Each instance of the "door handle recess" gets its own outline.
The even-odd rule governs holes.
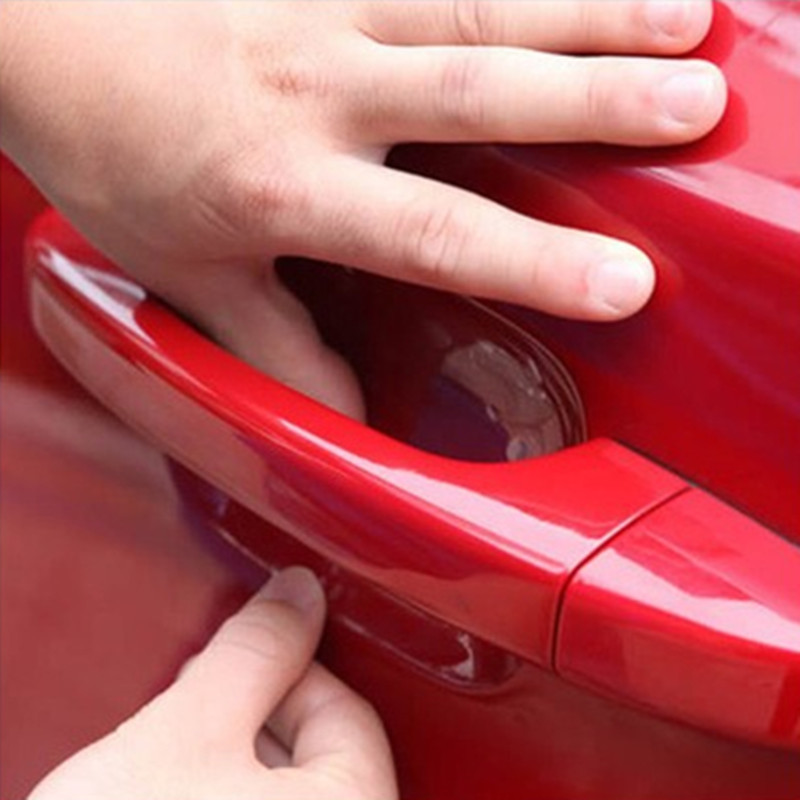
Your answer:
[[[340,415],[262,375],[219,348],[129,280],[97,253],[54,211],[40,217],[28,235],[27,256],[34,324],[52,352],[94,395],[158,447],[253,512],[285,530],[324,557],[456,627],[573,680],[639,706],[727,734],[796,746],[800,733],[800,550],[616,441],[596,439],[535,459],[510,463],[478,463],[454,460],[422,451]],[[758,693],[733,712],[729,691],[741,696],[749,687]]]

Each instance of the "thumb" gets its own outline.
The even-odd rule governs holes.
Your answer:
[[[318,644],[324,621],[325,602],[322,587],[309,569],[294,567],[279,573],[236,614],[225,622],[209,643],[169,691],[189,716],[186,725],[214,732],[217,737],[231,741],[253,742],[259,730],[284,697],[305,674]]]

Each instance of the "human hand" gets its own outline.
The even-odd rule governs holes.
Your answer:
[[[142,800],[149,797],[159,800],[222,800],[298,800],[303,797],[324,800],[392,800],[397,797],[390,751],[379,719],[368,704],[318,663],[311,663],[322,630],[325,604],[320,586],[307,569],[290,568],[271,580],[241,611],[228,620],[172,686],[109,735],[76,754],[50,774],[32,793],[28,800]]]
[[[646,302],[655,281],[649,259],[633,246],[595,234],[543,224],[456,188],[388,169],[382,162],[393,143],[415,141],[542,142],[591,140],[640,146],[681,143],[701,136],[716,124],[725,106],[725,83],[716,68],[704,62],[644,57],[684,53],[703,38],[711,21],[711,0],[510,2],[471,0],[312,2],[217,3],[213,2],[35,3],[4,1],[7,51],[0,74],[4,109],[3,144],[83,232],[126,270],[251,364],[355,417],[363,414],[358,386],[346,365],[320,342],[306,310],[280,285],[272,265],[276,256],[290,254],[337,262],[414,282],[519,303],[566,316],[610,321],[631,314]],[[640,57],[573,57],[564,53],[629,53]]]

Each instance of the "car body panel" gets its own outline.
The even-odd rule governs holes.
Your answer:
[[[800,684],[800,606],[797,595],[800,548],[612,441],[594,440],[532,459],[491,464],[443,458],[403,444],[301,397],[227,355],[92,252],[63,219],[53,213],[44,215],[29,233],[33,320],[50,349],[105,405],[214,487],[215,501],[201,508],[206,520],[216,520],[233,500],[292,535],[330,563],[372,582],[395,601],[426,612],[438,621],[439,635],[462,643],[464,678],[486,679],[478,654],[486,643],[502,649],[504,656],[551,668],[555,657],[559,674],[607,690],[619,698],[713,730],[794,748],[800,747],[800,705],[794,687]],[[269,562],[275,544],[258,522],[252,528],[226,533],[257,560]],[[398,330],[387,337],[377,327],[387,316],[370,314],[376,339],[395,345],[375,358],[398,360]],[[414,325],[414,294],[405,292],[397,305]],[[412,366],[432,360],[416,346],[408,359]],[[750,699],[732,708],[730,700],[749,691]],[[486,326],[480,326],[473,343],[485,342]],[[463,331],[456,352],[470,348]],[[394,392],[394,404],[411,413]]]
[[[448,317],[448,332],[493,342],[508,355],[526,337],[544,345],[577,386],[588,442],[532,462],[478,465],[475,459],[502,456],[516,431],[453,390],[452,374],[441,376],[434,334],[387,364],[392,325],[377,325],[367,312],[351,352],[367,384],[374,431],[362,429],[238,366],[154,302],[141,300],[145,322],[176,345],[169,357],[183,357],[189,344],[252,392],[249,415],[274,416],[273,434],[284,424],[294,457],[324,454],[325,464],[285,460],[279,474],[264,471],[265,454],[237,438],[229,417],[224,442],[235,483],[225,492],[175,463],[165,470],[157,455],[72,383],[33,340],[20,300],[23,228],[44,205],[16,170],[2,162],[3,342],[2,797],[20,798],[45,768],[113,726],[171,677],[187,654],[271,570],[289,563],[308,563],[323,577],[332,609],[322,659],[372,700],[388,724],[405,797],[516,798],[755,798],[800,798],[795,684],[789,679],[775,706],[761,714],[765,695],[728,695],[708,704],[717,716],[691,716],[675,688],[708,662],[659,661],[658,641],[638,650],[642,616],[648,632],[663,603],[702,653],[710,634],[696,619],[754,620],[772,602],[790,623],[800,600],[790,595],[800,526],[797,498],[800,376],[786,365],[798,346],[798,141],[790,133],[798,87],[797,10],[790,4],[748,1],[721,7],[705,51],[722,65],[732,86],[732,106],[719,131],[690,148],[630,152],[612,148],[425,147],[397,151],[394,164],[468,186],[532,215],[630,237],[654,255],[659,272],[659,293],[638,318],[611,326],[559,321],[502,303],[463,307],[427,293],[310,265],[296,265],[300,294],[361,304],[383,317],[400,298],[426,320]],[[352,456],[405,473],[407,493],[419,492],[414,470],[471,491],[446,511],[433,548],[418,550],[431,507],[441,502],[441,486],[401,516],[381,540],[379,522],[398,502],[376,499],[373,483],[364,483],[365,516],[353,511],[363,470]],[[617,466],[652,476],[634,504],[617,503],[631,486],[612,480],[607,494],[587,494],[588,516],[565,523],[563,495],[576,495],[566,468],[549,479],[543,469],[586,452],[613,454]],[[488,511],[463,539],[458,525],[483,493],[519,508],[549,483],[552,500],[532,503],[538,513],[557,511],[560,550],[549,569],[540,527],[491,529]],[[187,435],[168,426],[176,406],[152,407],[167,395],[138,394],[156,379],[138,350],[125,379],[104,390],[140,406],[158,437]],[[755,567],[767,571],[786,552],[776,600],[763,586],[732,597],[730,578],[745,560],[727,555],[749,540],[766,541]],[[62,356],[81,370],[101,356],[96,349],[70,352],[67,332],[81,325],[60,288],[39,281],[37,290],[62,318]],[[658,522],[673,513],[690,517],[697,497],[727,524],[673,541]],[[66,253],[79,265],[103,266],[97,255],[73,236]],[[457,413],[468,448],[449,453],[448,423]],[[678,593],[667,592],[649,546],[656,540]],[[298,447],[297,410],[317,438],[314,449]],[[267,474],[291,489],[265,503]],[[338,333],[323,304],[314,311],[334,341]],[[193,469],[214,478],[213,450]],[[693,708],[704,708],[709,684],[699,684]],[[744,709],[731,720],[718,718],[725,703]],[[335,475],[327,490],[303,481]],[[707,577],[720,567],[727,578],[714,585]],[[742,636],[721,641],[735,655]],[[345,520],[367,537],[348,538]],[[632,583],[629,566],[645,564]],[[331,487],[344,487],[344,508]],[[627,673],[624,691],[611,680]],[[728,529],[746,533],[724,542]],[[182,390],[198,385],[186,374]]]
[[[730,84],[730,106],[719,128],[700,142],[680,148],[634,150],[603,146],[479,147],[409,149],[395,155],[396,164],[471,188],[526,214],[560,224],[575,225],[633,241],[654,257],[658,272],[658,291],[643,313],[614,326],[560,320],[511,305],[496,305],[499,311],[555,352],[571,373],[584,402],[590,435],[613,438],[669,467],[795,541],[800,541],[800,458],[800,371],[791,365],[800,344],[798,268],[800,252],[800,105],[792,99],[800,96],[800,9],[795,3],[745,2],[718,6],[713,32],[698,52],[720,63]]]
[[[55,361],[34,334],[23,289],[22,248],[24,231],[46,204],[29,182],[4,159],[0,159],[0,278],[2,373],[0,380],[0,716],[0,798],[23,798],[42,776],[77,749],[111,730],[170,680],[184,660],[263,579],[263,572],[215,541],[203,542],[185,522],[162,457],[92,399]]]

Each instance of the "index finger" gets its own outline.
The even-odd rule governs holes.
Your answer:
[[[304,241],[301,255],[322,260],[333,260],[371,272],[432,287],[529,306],[550,313],[578,319],[613,320],[628,316],[643,306],[652,292],[656,276],[649,258],[633,245],[598,234],[537,221],[470,192],[432,180],[344,157],[336,167],[330,162],[316,184],[318,201],[297,224],[302,226],[295,239]]]
[[[194,735],[236,745],[253,741],[270,714],[306,671],[318,644],[322,629],[325,609],[325,599],[320,585],[308,569],[290,568],[279,573],[236,614],[226,621],[206,647],[193,661],[166,694],[183,709],[184,720]]]

